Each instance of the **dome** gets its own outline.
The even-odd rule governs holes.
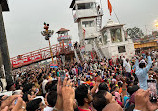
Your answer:
[[[115,23],[113,20],[109,19],[107,22],[106,26],[112,26],[119,25],[119,23]]]

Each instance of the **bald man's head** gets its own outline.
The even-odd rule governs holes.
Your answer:
[[[109,103],[109,104],[105,106],[105,108],[101,111],[123,111],[122,107],[118,104],[116,103]]]

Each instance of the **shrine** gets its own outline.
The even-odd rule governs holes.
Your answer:
[[[111,20],[109,18],[109,20],[105,26],[101,29],[102,36],[101,40],[102,38],[102,45],[100,45],[102,51],[106,58],[111,58],[115,59],[119,57],[120,56],[124,56],[130,58],[134,56],[135,54],[134,44],[132,40],[131,40],[129,36],[127,36],[125,32],[123,26],[125,25],[123,24],[115,23]]]

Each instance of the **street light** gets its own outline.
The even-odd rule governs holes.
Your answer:
[[[49,41],[50,54],[51,54],[52,62],[54,65],[53,55],[51,46],[50,39],[51,35],[55,34],[54,33],[54,31],[52,30],[48,30],[49,28],[49,24],[44,23],[44,27],[45,31],[41,31],[41,34],[46,38],[44,39]]]
[[[156,24],[155,22],[155,25],[158,29],[158,21]]]

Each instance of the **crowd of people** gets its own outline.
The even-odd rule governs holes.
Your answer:
[[[121,56],[114,61],[113,59],[107,59],[105,58],[101,60],[88,58],[90,60],[81,61],[80,63],[76,62],[66,62],[64,66],[62,64],[58,64],[58,68],[50,68],[50,65],[29,66],[20,70],[20,69],[13,71],[14,80],[14,84],[8,84],[6,88],[7,92],[12,91],[12,95],[9,96],[4,94],[0,96],[0,110],[3,111],[156,111],[158,108],[158,99],[156,94],[155,98],[151,98],[151,89],[148,88],[147,80],[149,79],[158,81],[158,68],[157,51],[149,53],[144,51],[139,54],[131,59],[126,58],[125,56]],[[61,75],[64,71],[65,76]]]

